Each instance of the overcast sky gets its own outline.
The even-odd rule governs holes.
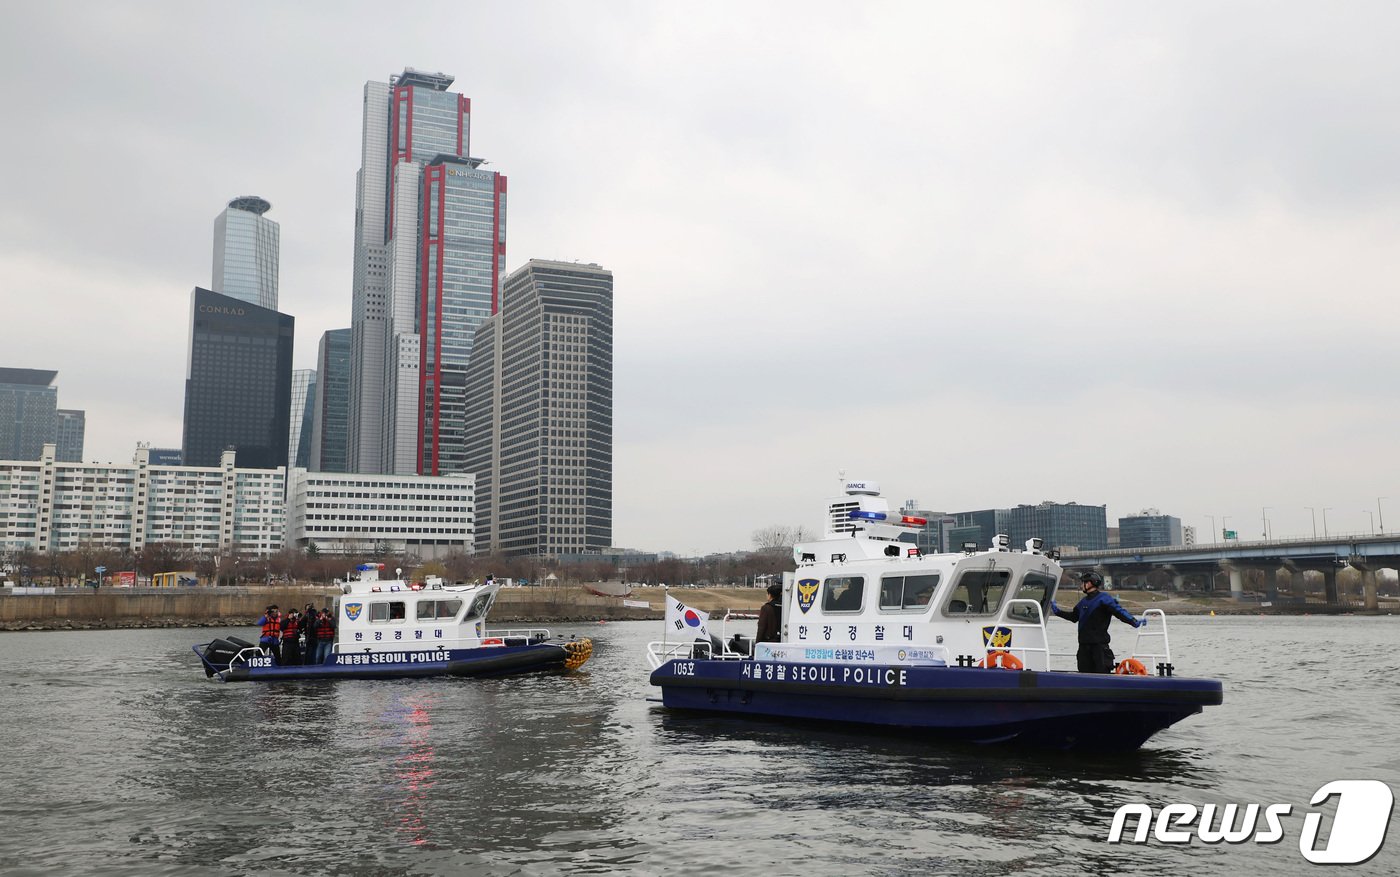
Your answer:
[[[880,481],[891,498],[946,512],[1049,501],[1106,505],[1109,522],[1152,506],[1204,531],[1223,524],[1247,537],[1307,535],[1328,531],[1400,530],[1400,298],[1396,294],[1400,233],[1400,7],[1392,3],[708,3],[11,3],[0,9],[0,70],[9,84],[0,159],[0,366],[59,369],[59,406],[87,410],[86,460],[129,461],[137,441],[180,445],[191,288],[210,283],[214,218],[235,195],[263,195],[281,227],[280,310],[296,316],[296,367],[311,368],[322,331],[350,326],[354,194],[364,85],[410,67],[450,73],[473,104],[472,152],[509,177],[508,269],[530,258],[594,261],[615,272],[615,544],[684,553],[751,548],[753,531],[772,524],[816,526],[840,473]]]

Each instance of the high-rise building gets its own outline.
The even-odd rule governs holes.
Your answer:
[[[318,349],[317,370],[318,377],[314,411],[312,416],[311,443],[308,467],[312,472],[348,472],[349,468],[346,454],[349,404],[351,329],[337,329],[323,333]]]
[[[57,390],[53,385],[57,371],[20,368],[0,368],[0,458],[19,460],[39,460],[45,444],[55,442],[58,427]]]
[[[531,260],[505,280],[500,312],[478,328],[471,362],[466,374],[466,470],[476,475],[476,546],[479,551],[501,551],[512,556],[552,556],[600,551],[610,546],[612,537],[612,471],[613,273],[594,264]]]
[[[1165,547],[1185,544],[1180,518],[1162,514],[1156,509],[1146,509],[1136,515],[1118,519],[1119,547],[1125,548],[1140,547]]]
[[[276,311],[278,307],[278,288],[280,232],[278,223],[263,216],[271,207],[269,202],[257,196],[243,196],[232,200],[215,221],[212,281],[211,290],[263,308]]]
[[[225,448],[236,448],[240,465],[247,468],[274,468],[287,466],[291,394],[294,317],[196,287],[192,295],[191,332],[184,408],[183,465],[199,467],[218,466]]]
[[[979,550],[991,549],[993,538],[999,533],[1005,532],[1004,511],[995,509],[981,510],[953,513],[954,525],[949,531],[948,550],[961,550],[964,543],[976,541]]]
[[[317,371],[308,369],[296,369],[292,374],[288,461],[289,466],[307,468],[311,449],[311,435],[317,391]]]
[[[350,402],[347,455],[352,472],[444,474],[463,471],[465,431],[464,378],[476,326],[497,311],[504,274],[506,177],[482,168],[483,160],[470,157],[470,99],[448,91],[452,76],[406,69],[388,81],[365,84],[361,167],[357,179]]]
[[[85,430],[85,410],[58,409],[56,434],[57,460],[61,462],[81,462],[84,448]]]

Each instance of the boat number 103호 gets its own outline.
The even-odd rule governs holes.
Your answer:
[[[1157,841],[1170,844],[1188,844],[1197,837],[1206,844],[1277,843],[1286,836],[1281,818],[1291,815],[1293,804],[1244,805],[1242,819],[1239,805],[1232,803],[1222,805],[1168,804],[1155,813],[1148,804],[1137,803],[1121,806],[1115,813],[1107,840],[1111,844],[1123,843],[1129,817],[1137,817],[1134,834],[1126,840],[1135,843],[1146,843],[1150,831]],[[1336,797],[1336,811],[1321,850],[1318,846],[1325,813],[1306,810],[1298,849],[1305,859],[1316,864],[1359,864],[1368,861],[1382,848],[1394,805],[1393,791],[1384,783],[1376,780],[1337,780],[1325,784],[1313,794],[1309,805],[1316,807]],[[1194,821],[1197,825],[1194,835],[1188,828]]]

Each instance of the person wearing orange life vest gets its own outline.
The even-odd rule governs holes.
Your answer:
[[[282,638],[281,648],[282,652],[281,658],[283,666],[301,665],[301,658],[298,638],[300,627],[299,613],[294,608],[289,610],[283,621],[281,634]]]
[[[335,636],[335,624],[328,609],[322,608],[319,613],[315,623],[317,649],[314,663],[321,664],[325,663],[331,657]]]
[[[281,633],[282,621],[279,609],[275,603],[267,607],[264,615],[257,622],[260,628],[259,645],[269,652],[277,663],[281,663]]]

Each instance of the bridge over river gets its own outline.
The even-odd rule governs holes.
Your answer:
[[[1400,534],[1350,535],[1255,541],[1228,541],[1206,545],[1143,548],[1121,548],[1092,551],[1063,551],[1060,563],[1069,570],[1098,570],[1109,582],[1160,570],[1170,576],[1174,589],[1183,590],[1188,577],[1203,577],[1209,591],[1217,574],[1227,575],[1232,596],[1244,597],[1246,570],[1264,571],[1267,591],[1271,596],[1284,589],[1296,595],[1305,594],[1304,575],[1308,572],[1321,573],[1327,603],[1336,604],[1345,600],[1338,590],[1338,573],[1346,568],[1357,569],[1366,608],[1377,608],[1377,572],[1382,569],[1400,569]]]

